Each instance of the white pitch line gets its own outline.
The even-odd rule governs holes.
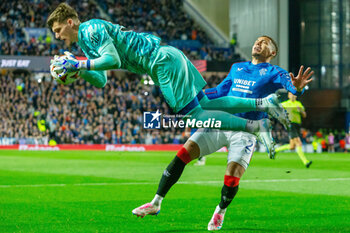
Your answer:
[[[0,188],[16,188],[37,187],[54,187],[77,186],[109,186],[132,185],[155,185],[159,183],[151,182],[128,182],[126,183],[84,183],[62,184],[30,184],[8,185],[0,185]],[[239,182],[243,183],[269,183],[276,182],[274,183],[281,182],[306,182],[333,181],[349,181],[350,177],[347,177],[343,178],[325,178],[327,179],[321,178],[299,179],[281,179],[259,180],[243,180]],[[224,181],[221,180],[219,181],[184,181],[176,182],[179,184],[220,184]]]

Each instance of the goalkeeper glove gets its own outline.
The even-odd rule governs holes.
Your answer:
[[[62,59],[58,59],[61,57],[56,57],[56,55],[52,61],[51,59],[51,64],[53,64],[55,66],[54,71],[59,74],[58,75],[59,78],[63,76],[67,73],[72,72],[76,72],[80,70],[81,69],[89,69],[90,67],[90,60],[82,61],[77,60],[75,56],[71,53],[67,51],[65,52],[64,52],[67,57],[66,57]]]

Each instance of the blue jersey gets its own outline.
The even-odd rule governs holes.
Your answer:
[[[298,92],[292,84],[291,79],[288,72],[278,66],[267,63],[260,63],[255,65],[250,62],[242,62],[233,64],[227,77],[215,88],[206,89],[205,92],[209,99],[218,98],[224,96],[233,96],[247,98],[262,98],[274,93],[279,89],[284,88],[295,95],[301,95],[303,92]],[[248,112],[235,114],[240,117],[252,120],[259,120],[263,118],[267,118],[267,114],[263,112]]]

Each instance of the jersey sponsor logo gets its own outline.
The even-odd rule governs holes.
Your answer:
[[[144,115],[144,123],[143,125],[145,129],[160,129],[161,125],[161,119],[160,121],[161,113],[160,114],[158,109],[156,112],[144,112],[143,117]]]
[[[267,71],[267,69],[265,68],[263,68],[259,70],[260,76],[262,76],[266,75]]]
[[[242,71],[244,69],[242,68],[237,68],[237,71]]]
[[[243,89],[239,88],[232,88],[232,91],[236,91],[246,93],[251,94],[254,93],[250,90]]]
[[[243,79],[234,79],[234,83],[236,84],[240,84],[248,86],[254,86],[256,82],[257,81],[251,81]]]
[[[87,30],[90,35],[90,39],[91,43],[93,46],[97,46],[99,43],[100,39],[99,36],[100,38],[98,31],[98,27],[95,25],[90,25]]]
[[[96,45],[94,46],[98,45],[99,40],[97,36],[95,35],[91,35],[90,39],[93,45]]]
[[[236,84],[235,87],[232,88],[232,91],[236,91],[246,93],[251,94],[254,93],[250,90],[249,89],[255,85],[256,81],[252,81],[243,79],[234,79],[234,84]]]

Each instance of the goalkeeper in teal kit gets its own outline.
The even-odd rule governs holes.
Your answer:
[[[210,118],[221,122],[219,129],[224,130],[244,131],[254,134],[265,145],[270,156],[274,153],[274,143],[269,131],[270,123],[268,119],[253,121],[233,116],[232,113],[252,111],[265,111],[271,116],[276,118],[287,127],[289,123],[285,112],[274,94],[262,99],[247,99],[230,96],[209,100],[202,91],[206,83],[198,71],[181,51],[171,46],[160,46],[160,38],[150,34],[127,31],[122,26],[98,19],[94,19],[81,23],[75,10],[65,3],[61,3],[50,15],[47,21],[48,26],[52,29],[57,39],[64,40],[66,45],[77,42],[88,59],[84,61],[78,61],[73,54],[68,53],[68,58],[50,61],[55,65],[55,72],[62,78],[66,73],[79,71],[82,78],[97,87],[104,87],[107,81],[106,70],[113,69],[122,69],[141,74],[147,74],[151,77],[155,84],[159,86],[167,102],[174,112],[183,115],[187,118],[204,122]],[[185,163],[189,161],[189,156],[185,148],[179,158]]]

